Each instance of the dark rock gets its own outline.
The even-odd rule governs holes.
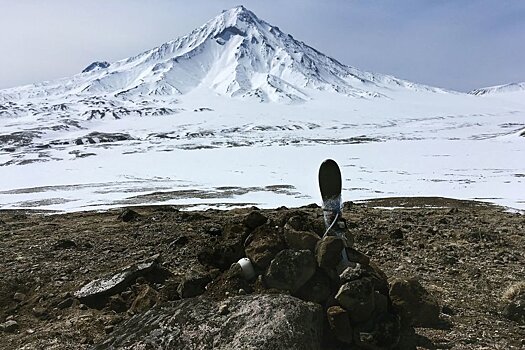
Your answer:
[[[178,293],[178,287],[181,281],[177,279],[172,278],[165,281],[164,286],[160,292],[160,296],[159,296],[162,301],[171,301],[180,299],[180,297]]]
[[[330,285],[330,280],[326,273],[318,269],[315,273],[295,294],[295,295],[303,300],[308,301],[314,302],[322,304],[329,298],[331,292]]]
[[[267,272],[264,278],[264,282],[268,288],[274,288],[289,291],[293,293],[297,291],[302,286],[313,276],[316,270],[316,264],[313,254],[308,250],[299,250],[286,249],[279,252],[271,262]]]
[[[127,288],[134,280],[140,276],[143,276],[159,268],[156,261],[152,261],[129,266],[121,270],[120,272],[103,277],[90,282],[74,293],[74,296],[80,300],[83,303],[89,306],[98,308],[103,306],[107,297],[121,292]]]
[[[352,344],[353,340],[353,330],[350,321],[349,317],[348,312],[339,306],[333,306],[328,308],[327,313],[327,317],[331,332],[333,333],[338,340],[344,343]]]
[[[424,289],[417,279],[412,278],[410,279],[396,279],[391,283],[390,290],[390,296],[394,309],[400,314],[402,323],[417,327],[437,327],[441,322],[439,318],[440,308],[437,300]]]
[[[241,244],[231,243],[233,244],[223,244],[210,248],[206,248],[198,254],[198,259],[201,264],[218,268],[223,271],[228,269],[231,265],[241,259],[245,254],[244,250]]]
[[[188,243],[189,241],[188,237],[184,236],[179,236],[170,243],[169,246],[170,249],[175,249]]]
[[[268,221],[268,218],[265,216],[259,211],[256,210],[251,212],[244,218],[244,225],[250,229],[254,229],[264,224]]]
[[[363,278],[355,281],[348,282],[342,285],[335,297],[335,298],[341,306],[349,312],[352,323],[362,323],[368,321],[374,311],[375,305],[373,285],[371,279],[367,278]]]
[[[104,327],[104,330],[106,334],[109,334],[113,332],[114,330],[114,325],[108,325]]]
[[[57,308],[59,309],[63,309],[68,308],[72,306],[75,300],[75,299],[70,297],[63,300],[59,303],[57,304]]]
[[[222,229],[221,227],[213,226],[208,228],[205,231],[205,233],[210,235],[213,236],[221,236],[222,234]]]
[[[512,300],[511,300],[505,305],[504,309],[503,314],[506,318],[521,324],[525,325],[525,293],[517,296]]]
[[[350,262],[359,263],[363,265],[368,265],[370,262],[370,258],[364,254],[351,247],[347,247],[346,250],[347,255],[348,259]]]
[[[398,228],[389,232],[390,239],[391,238],[397,240],[402,240],[404,237],[404,233],[402,229]]]
[[[309,250],[315,253],[315,249],[317,242],[321,239],[317,234],[305,231],[299,231],[294,229],[290,227],[285,226],[284,232],[285,240],[289,248],[299,250]]]
[[[139,214],[133,210],[129,209],[125,209],[124,211],[119,214],[118,219],[119,220],[123,222],[130,222],[135,220],[139,218],[140,216],[140,214]]]
[[[325,269],[334,269],[341,262],[343,249],[344,249],[344,244],[343,240],[337,237],[333,236],[326,236],[318,242],[315,250],[316,254],[316,258],[318,266]]]
[[[110,297],[108,301],[108,308],[113,311],[119,313],[127,311],[128,307],[126,302],[122,296],[117,294]]]
[[[207,271],[203,271],[194,269],[186,272],[184,278],[177,288],[178,295],[182,298],[187,298],[197,296],[205,292],[206,285],[212,281],[213,277]]]
[[[320,349],[321,344],[323,317],[321,307],[287,295],[247,295],[231,297],[219,303],[203,297],[180,300],[163,307],[157,307],[136,315],[121,324],[101,343],[94,349],[182,349],[216,349],[220,350],[233,349]],[[227,305],[228,313],[222,313],[217,311],[221,305]]]
[[[390,349],[394,347],[398,344],[400,337],[400,325],[398,317],[394,315],[386,313],[383,313],[374,318],[369,324],[357,329],[355,338],[355,342],[360,348],[367,349],[375,349],[379,350],[386,349]],[[406,348],[398,348],[403,350]]]
[[[14,320],[9,320],[5,322],[1,324],[0,323],[0,327],[4,332],[8,333],[12,333],[16,332],[19,328],[19,324]]]
[[[53,247],[55,250],[66,249],[73,249],[77,247],[77,245],[74,241],[67,239],[59,239],[53,246]]]
[[[269,225],[264,225],[256,228],[247,239],[245,243],[245,254],[255,266],[257,268],[261,270],[265,270],[277,253],[285,249],[285,244],[281,233],[276,228]]]
[[[130,309],[131,312],[138,313],[148,310],[154,306],[158,302],[159,298],[159,293],[148,285],[145,285],[139,293],[135,300],[133,302]]]
[[[83,73],[85,73],[97,70],[102,69],[108,68],[110,65],[110,63],[105,61],[97,61],[93,62],[85,68],[82,72]]]

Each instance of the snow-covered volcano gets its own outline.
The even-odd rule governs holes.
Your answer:
[[[260,19],[241,5],[224,12],[189,34],[133,57],[112,63],[96,61],[75,77],[2,91],[3,99],[11,99],[76,95],[110,95],[115,97],[136,98],[140,96],[180,96],[198,88],[207,88],[220,95],[232,97],[253,98],[260,101],[301,102],[311,98],[310,90],[331,91],[355,97],[372,97],[387,96],[389,88],[421,89],[435,91],[439,90],[383,75],[368,73],[344,65],[286,34],[278,28]]]
[[[431,195],[485,199],[525,209],[522,192],[516,190],[525,177],[521,163],[525,130],[525,104],[523,98],[480,97],[421,85],[386,75],[365,72],[342,64],[299,41],[240,6],[225,12],[185,36],[130,58],[115,62],[96,61],[73,77],[0,91],[0,206],[8,208],[30,208],[72,210],[150,203],[223,206],[228,205],[292,206],[310,203],[318,198],[316,179],[317,165],[326,158],[334,158],[340,163],[345,177],[344,199],[353,199],[402,195]]]

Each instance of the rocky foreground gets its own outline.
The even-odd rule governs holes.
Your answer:
[[[188,212],[169,206],[136,207],[131,209],[53,215],[26,211],[0,211],[0,349],[96,349],[117,348],[140,349],[185,349],[204,348],[227,349],[469,349],[524,349],[525,342],[525,216],[483,203],[436,198],[398,198],[378,200],[359,204],[345,203],[344,216],[348,230],[347,239],[323,238],[322,210],[316,205],[290,209],[260,210],[256,208]],[[235,262],[245,257],[251,260],[257,276],[250,277]],[[340,249],[346,249],[350,263],[341,263]]]

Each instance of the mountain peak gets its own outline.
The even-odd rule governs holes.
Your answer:
[[[438,90],[383,75],[364,72],[342,64],[283,32],[277,27],[259,18],[242,5],[226,10],[189,34],[137,55],[117,62],[96,62],[85,69],[81,75],[56,81],[39,84],[21,90],[11,89],[9,96],[29,96],[36,97],[61,94],[66,95],[109,95],[120,98],[160,95],[166,96],[183,95],[197,89],[207,89],[218,95],[269,102],[295,103],[310,100],[314,91],[331,92],[359,98],[372,98],[384,96],[394,88],[437,91]]]

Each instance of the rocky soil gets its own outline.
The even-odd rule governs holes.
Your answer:
[[[354,204],[345,202],[344,215],[348,229],[347,241],[320,239],[324,232],[321,208],[314,204],[299,208],[213,210],[188,212],[169,206],[153,206],[97,212],[55,214],[24,211],[0,211],[0,349],[200,348],[333,349],[358,348],[379,349],[397,345],[397,349],[525,349],[525,215],[482,203],[436,198],[393,198]],[[251,259],[260,278],[245,279],[239,266],[234,263],[247,255]],[[347,245],[352,266],[342,272],[336,251]]]

